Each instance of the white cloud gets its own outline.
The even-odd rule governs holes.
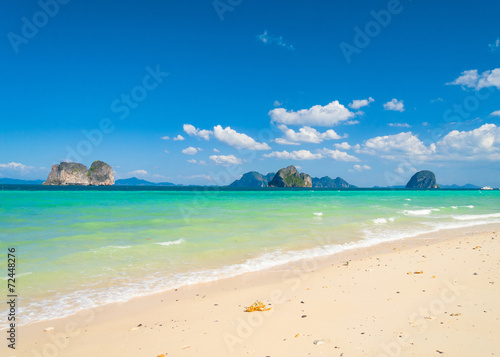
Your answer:
[[[455,130],[450,132],[438,142],[436,144],[438,155],[438,159],[449,160],[473,160],[500,161],[500,128],[493,124],[486,124],[476,129],[469,131],[461,131]]]
[[[166,150],[163,151],[168,154],[170,153],[170,151]]]
[[[266,30],[261,34],[256,37],[263,43],[266,44],[275,44],[279,46],[290,50],[294,50],[294,47],[284,42],[283,38],[281,36],[277,37],[269,35],[268,31]]]
[[[198,163],[197,162],[197,160],[195,159],[190,159],[186,161],[189,163],[194,164]]]
[[[183,130],[190,136],[199,137],[204,139],[208,141],[213,133],[212,131],[206,130],[201,130],[194,127],[193,125],[189,124],[184,124],[183,126]]]
[[[0,168],[3,169],[19,171],[26,171],[35,169],[35,167],[31,166],[27,166],[23,164],[19,163],[11,162],[7,164],[0,164]]]
[[[182,151],[183,154],[190,155],[194,155],[199,151],[200,151],[198,147],[198,149],[193,147],[189,147],[183,150]]]
[[[371,170],[371,167],[367,165],[357,165],[357,164],[353,166],[354,170],[361,172],[361,171],[366,170]]]
[[[214,148],[213,151],[214,152],[219,153],[220,151],[218,149]]]
[[[243,161],[233,155],[213,155],[209,157],[214,163],[226,166],[233,165],[239,165],[243,163]]]
[[[179,134],[179,135],[173,138],[174,141],[181,141],[185,140],[184,137]]]
[[[159,179],[166,179],[166,177],[162,175],[157,174],[153,174],[152,177],[152,178]]]
[[[278,101],[279,100],[275,100],[273,104],[273,106],[278,107],[282,106],[283,103]]]
[[[491,52],[495,52],[499,50],[500,46],[500,38],[497,38],[496,41],[491,44],[487,45],[490,47]]]
[[[374,102],[374,99],[371,97],[367,98],[369,99],[355,100],[354,100],[350,103],[347,105],[351,108],[357,110],[363,107],[367,106],[372,102]]]
[[[245,134],[239,133],[229,127],[223,129],[220,125],[214,126],[214,135],[216,139],[227,144],[228,145],[237,149],[262,150],[271,150],[270,146],[266,143],[261,143],[257,142],[252,138]]]
[[[383,104],[384,109],[386,110],[403,112],[404,110],[404,105],[403,100],[398,100],[394,98],[392,100],[388,102]]]
[[[193,175],[185,177],[182,178],[189,179],[204,179],[210,181],[214,180],[213,179],[211,176],[203,174],[199,175]]]
[[[412,126],[406,123],[389,123],[388,126],[393,127],[399,127],[408,128]]]
[[[136,171],[129,172],[129,174],[134,175],[144,176],[148,174],[149,173],[145,170],[134,170]]]
[[[500,118],[500,110],[498,110],[493,112],[489,115],[492,116],[499,116]]]
[[[275,142],[282,144],[289,144],[295,142],[320,143],[324,140],[332,140],[341,139],[342,137],[337,134],[334,130],[330,129],[323,133],[318,132],[316,129],[306,126],[300,128],[298,132],[297,132],[292,129],[290,129],[285,125],[282,124],[277,126],[284,133],[284,138],[276,139]]]
[[[483,73],[479,74],[477,69],[464,71],[456,80],[446,84],[449,85],[459,85],[477,90],[488,87],[496,87],[500,90],[500,68],[496,68],[496,69],[484,71]]]
[[[168,136],[164,136],[160,138],[163,140],[168,140],[171,138]]]
[[[338,149],[348,150],[352,148],[352,146],[346,142],[343,142],[339,144],[338,143],[334,144],[334,147]]]
[[[399,160],[403,158],[422,162],[435,161],[500,161],[500,128],[493,124],[485,124],[478,128],[470,131],[460,131],[456,130],[452,131],[446,135],[439,141],[426,146],[418,137],[410,132],[405,132],[394,135],[376,137],[366,141],[358,152],[374,155],[391,160]]]
[[[278,139],[274,139],[274,142],[281,145],[293,145],[297,146],[301,144],[297,142],[295,142],[289,141],[283,138],[276,138]]]
[[[397,168],[393,170],[395,171],[394,172],[399,174],[402,175],[408,176],[412,175],[417,172],[417,170],[413,165],[408,162],[404,162],[400,164],[399,164]],[[397,181],[401,181],[404,182],[401,180],[397,179]]]
[[[395,159],[396,157],[414,155],[428,155],[433,152],[433,148],[429,148],[424,145],[423,142],[410,132],[405,132],[394,135],[380,136],[368,140],[363,144],[363,148],[359,151],[372,155],[379,155],[384,158],[391,159]]]
[[[280,152],[276,151],[268,154],[264,154],[263,157],[270,158],[286,159],[299,160],[308,160],[321,159],[323,156],[320,154],[314,154],[307,150],[301,150],[297,151],[291,151],[293,152],[284,151]]]
[[[288,125],[328,126],[332,126],[348,120],[356,116],[344,106],[337,101],[334,101],[324,106],[316,105],[308,109],[304,109],[297,111],[292,110],[288,111],[283,108],[277,108],[270,111],[269,113],[272,122]]]
[[[325,148],[321,150],[318,151],[322,154],[328,157],[338,161],[351,162],[356,162],[360,161],[357,157],[350,155],[345,152],[344,152],[337,150],[333,150]]]

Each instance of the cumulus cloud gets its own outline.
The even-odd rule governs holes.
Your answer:
[[[404,110],[404,105],[403,100],[398,100],[394,98],[392,100],[388,102],[383,104],[384,109],[386,110],[403,112]]]
[[[489,87],[496,87],[500,90],[500,68],[496,68],[496,69],[484,71],[483,73],[479,74],[478,70],[476,69],[464,71],[456,80],[446,84],[449,85],[460,85],[465,88],[472,88],[478,90]]]
[[[337,101],[334,101],[324,106],[316,105],[308,109],[303,109],[296,111],[292,110],[288,111],[284,108],[277,108],[272,110],[268,113],[271,117],[271,121],[281,124],[290,125],[317,126],[333,126],[349,120],[356,115]]]
[[[397,127],[408,128],[412,126],[406,123],[389,123],[388,126],[393,127]]]
[[[353,166],[353,169],[359,172],[360,172],[364,170],[371,170],[371,167],[367,165],[357,165],[357,164]]]
[[[367,106],[372,102],[374,102],[374,99],[371,97],[367,98],[369,99],[354,100],[350,103],[347,105],[351,108],[357,110],[363,107]]]
[[[384,158],[390,159],[394,159],[401,156],[416,155],[429,155],[434,151],[434,147],[430,148],[426,147],[422,141],[415,135],[410,132],[404,132],[399,134],[384,136],[380,136],[370,139],[365,142],[359,152],[361,152],[373,155],[379,155]]]
[[[182,151],[183,154],[190,155],[194,155],[199,151],[202,149],[191,147],[189,147],[183,150]]]
[[[213,155],[209,157],[215,164],[217,164],[226,166],[235,165],[239,165],[243,163],[243,161],[233,155]]]
[[[163,140],[169,140],[170,139],[169,136],[164,136],[160,138]]]
[[[189,163],[194,164],[198,163],[197,162],[197,160],[195,159],[190,159],[186,161]]]
[[[183,130],[190,136],[199,137],[204,139],[208,141],[213,133],[212,131],[208,130],[201,130],[197,128],[190,124],[184,124],[183,126]]]
[[[440,158],[448,160],[475,160],[500,161],[500,128],[493,124],[486,124],[476,129],[469,131],[460,131],[456,130],[452,131],[442,138],[436,145],[437,151]]]
[[[148,174],[149,173],[145,170],[137,170],[129,172],[129,174],[134,175],[144,176]]]
[[[220,125],[214,126],[214,135],[216,139],[228,145],[237,149],[262,150],[271,150],[270,146],[266,143],[261,143],[257,142],[252,138],[245,134],[239,133],[229,127],[223,129]]]
[[[360,161],[357,157],[350,155],[345,152],[340,151],[336,149],[337,150],[333,150],[325,148],[321,150],[319,150],[319,152],[327,157],[331,158],[338,161],[351,162],[356,162]]]
[[[273,106],[278,107],[282,106],[283,103],[278,101],[279,100],[275,100],[273,104]]]
[[[3,169],[19,171],[24,171],[36,169],[32,166],[27,166],[23,164],[19,163],[11,162],[10,163],[4,164],[0,164],[0,168]]]
[[[323,156],[320,154],[314,154],[307,150],[301,150],[297,151],[293,151],[291,152],[285,151],[279,152],[277,151],[267,154],[262,155],[267,158],[289,159],[296,160],[308,160],[321,159]]]
[[[219,153],[220,152],[216,147],[215,149],[214,147],[213,152]]]
[[[500,110],[498,110],[493,112],[489,115],[492,116],[499,116],[500,118]]]
[[[282,124],[277,127],[283,132],[284,136],[283,138],[277,139],[274,141],[280,144],[289,144],[299,142],[316,143],[320,143],[324,140],[334,140],[342,138],[341,136],[337,134],[334,130],[330,129],[323,133],[318,132],[316,129],[306,126],[300,128],[298,132],[297,132],[292,129],[290,129],[285,125]]]
[[[267,44],[274,44],[280,47],[282,47],[290,50],[294,50],[294,47],[284,42],[283,38],[280,35],[279,37],[273,36],[270,35],[266,29],[262,34],[258,35],[257,37],[262,43]]]
[[[430,161],[500,161],[500,128],[493,124],[485,124],[476,129],[468,131],[460,131],[456,130],[452,131],[446,135],[440,140],[427,146],[415,135],[410,132],[405,132],[394,135],[376,137],[368,140],[360,147],[359,152],[378,156],[386,159],[397,160],[410,157],[421,162]]]
[[[179,135],[173,138],[174,141],[181,141],[185,140],[185,138],[179,134]]]
[[[338,149],[348,150],[352,148],[352,146],[346,142],[343,142],[339,144],[338,143],[334,144],[334,147]]]

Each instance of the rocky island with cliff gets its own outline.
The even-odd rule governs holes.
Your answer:
[[[52,165],[52,169],[43,185],[47,185],[66,186],[70,185],[83,186],[110,186],[115,184],[114,173],[112,167],[106,163],[100,160],[93,162],[89,170],[84,164],[69,162],[61,162],[60,164]]]
[[[262,187],[271,187],[296,188],[300,187],[323,188],[333,188],[337,189],[344,188],[357,188],[339,177],[333,179],[328,176],[325,176],[321,178],[313,177],[305,173],[299,173],[296,167],[292,165],[281,169],[276,173],[261,174],[255,171],[253,171],[246,173],[239,179],[230,184],[229,187],[247,188]]]

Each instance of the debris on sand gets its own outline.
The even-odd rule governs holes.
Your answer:
[[[256,301],[255,303],[248,307],[246,307],[246,312],[262,311],[266,311],[271,310],[270,306],[268,309],[265,305],[265,304],[260,301]]]

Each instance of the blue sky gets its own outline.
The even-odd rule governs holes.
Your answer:
[[[431,169],[437,174],[438,182],[500,186],[500,2],[491,0],[465,1],[392,0],[388,1],[202,1],[111,1],[45,0],[39,1],[5,1],[1,3],[0,42],[1,80],[0,177],[45,179],[51,165],[67,159],[89,165],[96,159],[112,164],[117,178],[138,177],[148,180],[188,184],[227,184],[252,169],[267,174],[292,163],[313,176],[339,176],[357,186],[383,186],[405,184],[416,170]]]

